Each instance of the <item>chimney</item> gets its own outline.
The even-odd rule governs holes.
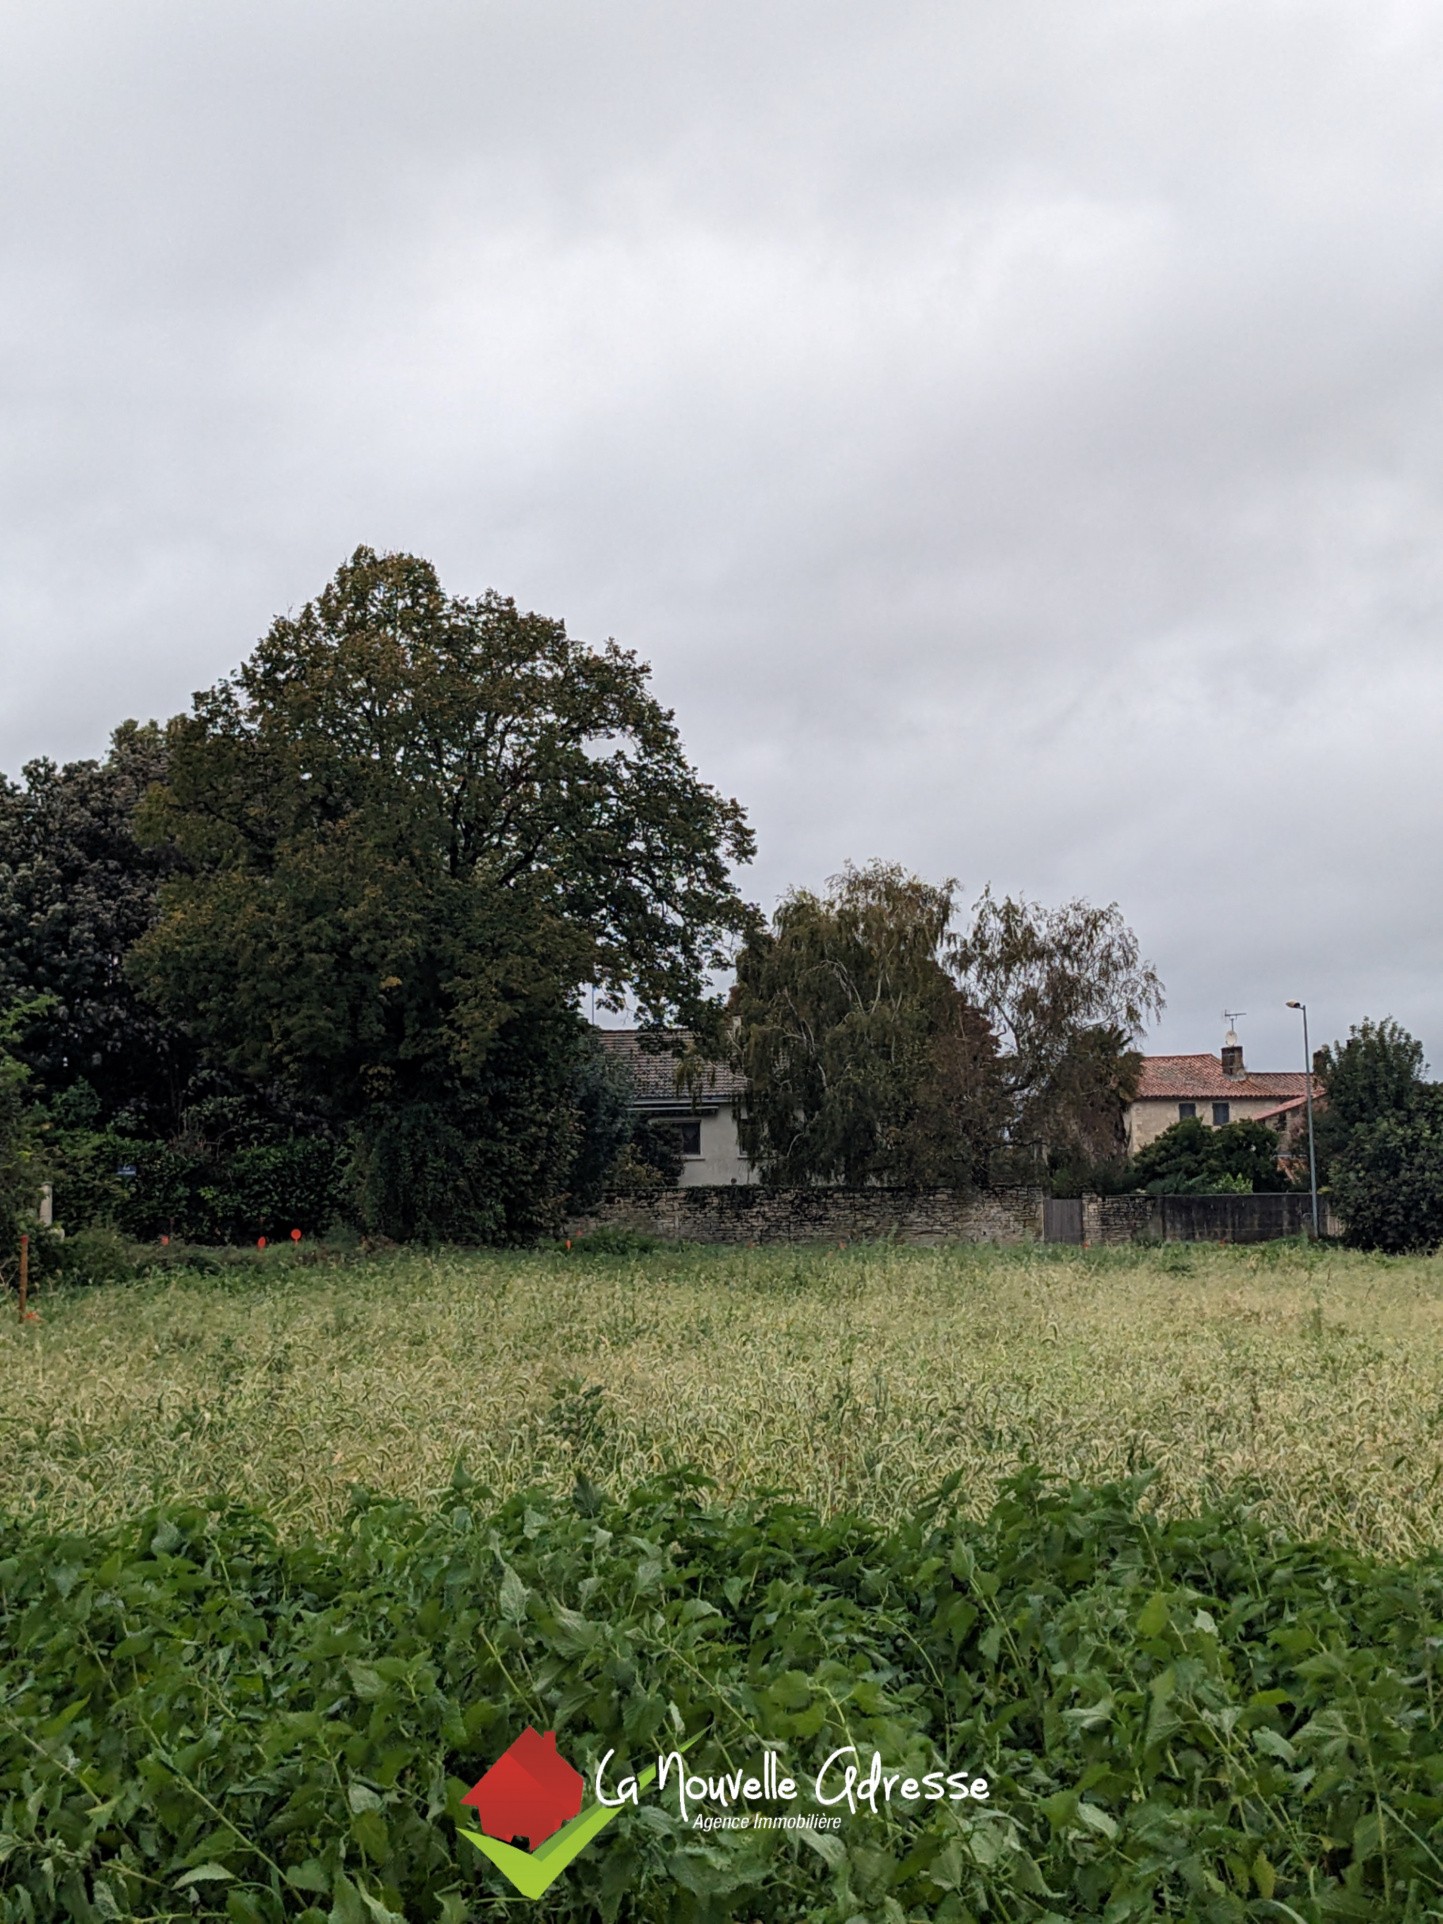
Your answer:
[[[1234,1029],[1229,1028],[1225,1036],[1221,1054],[1221,1063],[1223,1074],[1229,1077],[1241,1077],[1246,1074],[1242,1047]]]

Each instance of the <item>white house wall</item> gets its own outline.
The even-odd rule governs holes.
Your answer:
[[[701,1156],[684,1160],[680,1178],[680,1187],[719,1186],[750,1183],[753,1179],[751,1166],[741,1152],[738,1138],[735,1107],[731,1102],[722,1102],[714,1112],[703,1113],[700,1118]]]

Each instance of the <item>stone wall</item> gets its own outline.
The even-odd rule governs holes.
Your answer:
[[[1120,1195],[1097,1198],[1098,1232],[1096,1240],[1104,1244],[1123,1244],[1149,1237],[1161,1239],[1160,1221],[1155,1230],[1153,1224],[1155,1198],[1140,1195]]]
[[[595,1212],[568,1225],[568,1235],[576,1236],[601,1226],[627,1227],[670,1240],[739,1245],[770,1243],[891,1240],[922,1244],[953,1242],[1015,1242],[1037,1238],[1041,1234],[1042,1191],[1028,1187],[961,1195],[949,1191],[917,1192],[878,1188],[769,1188],[733,1184],[725,1187],[694,1187],[608,1197]]]
[[[950,1191],[918,1192],[879,1188],[772,1188],[738,1184],[610,1195],[594,1213],[569,1223],[566,1234],[575,1237],[602,1226],[630,1228],[668,1240],[730,1245],[889,1240],[919,1244],[958,1242],[1016,1242],[1042,1238],[1044,1196],[1039,1188],[1012,1188],[961,1195]],[[1306,1233],[1311,1223],[1308,1195],[1291,1194],[1157,1197],[1131,1195],[1082,1198],[1082,1238],[1088,1246],[1124,1244],[1140,1240],[1250,1242]],[[1337,1235],[1340,1225],[1325,1212],[1324,1233]]]

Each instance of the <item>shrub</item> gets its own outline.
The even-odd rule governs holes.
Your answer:
[[[272,1241],[287,1236],[293,1227],[313,1236],[326,1228],[340,1206],[336,1151],[324,1138],[291,1138],[279,1143],[253,1146],[236,1151],[221,1166],[216,1178],[199,1191],[212,1239],[220,1241],[251,1241],[262,1234]]]
[[[1433,1249],[1443,1242],[1443,1092],[1428,1090],[1410,1112],[1389,1114],[1354,1129],[1333,1165],[1332,1194],[1346,1226],[1346,1239],[1355,1246],[1395,1253]]]
[[[632,1256],[652,1253],[677,1247],[676,1243],[669,1243],[656,1236],[633,1228],[605,1225],[572,1240],[571,1247],[575,1254],[614,1256]]]
[[[1174,1124],[1138,1153],[1132,1165],[1133,1186],[1154,1194],[1277,1192],[1288,1187],[1278,1168],[1279,1138],[1266,1124],[1245,1120],[1213,1129],[1194,1117]]]
[[[132,1246],[118,1232],[102,1228],[93,1228],[80,1231],[54,1246],[59,1277],[65,1282],[87,1285],[103,1285],[130,1281],[137,1275],[137,1267]]]
[[[199,1242],[252,1241],[261,1234],[274,1241],[298,1227],[309,1237],[324,1231],[340,1206],[337,1150],[324,1136],[299,1136],[223,1150],[172,1144],[139,1138],[115,1130],[57,1132],[54,1141],[56,1219],[71,1233],[92,1226],[112,1227],[140,1242],[168,1235]]]

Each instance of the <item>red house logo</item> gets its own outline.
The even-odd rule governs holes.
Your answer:
[[[520,1836],[532,1851],[580,1812],[584,1788],[583,1777],[558,1753],[554,1731],[543,1734],[528,1726],[460,1801],[476,1809],[483,1831],[490,1837],[507,1843]]]

